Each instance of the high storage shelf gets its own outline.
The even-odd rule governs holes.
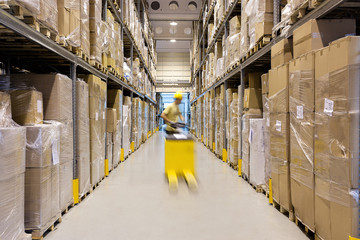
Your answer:
[[[97,76],[103,81],[107,83],[107,89],[118,89],[122,90],[124,96],[138,97],[152,105],[156,108],[157,102],[149,96],[142,94],[134,88],[126,83],[123,77],[119,78],[111,73],[104,73],[91,65],[80,57],[64,48],[54,41],[32,28],[3,9],[0,8],[0,26],[3,26],[1,39],[8,38],[12,41],[2,42],[5,44],[0,44],[0,59],[6,67],[6,72],[7,76],[3,76],[10,85],[11,81],[11,66],[21,69],[25,69],[32,72],[43,73],[55,72],[67,75],[72,79],[73,111],[73,120],[74,126],[73,130],[74,138],[73,149],[76,149],[76,114],[74,110],[76,107],[76,82],[78,74],[91,74]],[[145,63],[144,59],[135,43],[131,34],[122,21],[118,11],[115,7],[113,2],[109,0],[108,5],[102,4],[105,8],[103,12],[106,13],[107,7],[113,12],[123,29],[123,37],[130,43],[131,49],[135,49],[154,87],[155,83],[150,72]],[[76,173],[77,165],[75,159],[76,150],[74,153],[74,179],[77,178]],[[130,142],[134,141],[134,136],[130,132]],[[121,139],[122,147],[123,149],[123,139]],[[122,125],[120,131],[123,132]],[[130,130],[134,127],[130,125]]]

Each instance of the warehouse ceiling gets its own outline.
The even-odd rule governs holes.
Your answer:
[[[154,37],[157,42],[157,51],[164,51],[163,46],[168,51],[170,46],[171,49],[182,49],[188,51],[188,48],[184,49],[184,46],[189,46],[192,39],[193,21],[198,20],[202,4],[202,0],[176,0],[178,1],[170,0],[147,0],[149,17],[152,27],[154,33]],[[164,42],[169,42],[172,44],[164,44]]]

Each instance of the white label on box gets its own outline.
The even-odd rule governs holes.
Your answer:
[[[297,119],[303,119],[303,106],[297,106]]]
[[[53,141],[52,144],[52,161],[53,165],[59,164],[59,158],[58,145],[58,141]]]
[[[106,119],[105,112],[103,112],[103,119]]]
[[[95,116],[95,120],[98,121],[98,116],[99,118],[98,113],[99,112],[96,112]]]
[[[277,120],[276,121],[276,125],[275,125],[276,127],[276,131],[281,132],[281,121]]]
[[[253,135],[253,129],[251,128],[249,133],[249,137],[248,140],[250,144],[252,143]]]
[[[332,116],[334,105],[334,101],[333,101],[329,99],[325,98],[324,107],[324,113],[328,115],[328,116]]]
[[[41,100],[37,100],[37,111],[38,113],[42,113],[43,112],[43,108],[42,101]]]
[[[312,33],[312,38],[321,38],[321,33],[317,32],[313,32],[315,33]]]

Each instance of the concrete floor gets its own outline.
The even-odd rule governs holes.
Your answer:
[[[190,191],[185,182],[179,181],[179,190],[175,193],[169,191],[167,182],[164,175],[164,144],[161,132],[152,137],[104,180],[97,189],[80,204],[72,209],[63,218],[63,222],[57,225],[56,230],[48,234],[45,239],[52,240],[77,240],[81,239],[94,240],[120,239],[129,240],[169,240],[217,240],[221,239],[228,240],[236,239],[253,240],[286,240],[290,239],[295,240],[309,239],[289,219],[269,205],[265,196],[256,192],[247,183],[237,176],[236,172],[223,163],[201,144],[197,143],[198,182],[199,186],[196,192]]]

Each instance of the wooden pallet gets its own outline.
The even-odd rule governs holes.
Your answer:
[[[241,176],[246,182],[250,183],[249,179],[246,175],[242,173]]]
[[[90,190],[82,195],[82,196],[79,197],[79,203],[80,203],[86,199],[86,197],[90,195],[92,191],[92,188],[90,188]]]
[[[295,220],[294,212],[291,208],[291,210],[288,210],[282,206],[273,199],[273,207],[278,210],[283,214],[287,216],[288,217],[290,221],[294,222]]]
[[[100,63],[96,60],[92,59],[90,59],[90,65],[91,65],[100,71],[104,73],[107,73],[107,69]]]
[[[306,232],[306,235],[314,237],[315,235],[315,231],[310,229],[304,224],[303,223],[299,218],[295,216],[295,223],[305,234]]]
[[[75,206],[74,202],[73,201],[72,199],[71,201],[70,201],[67,203],[65,208],[61,210],[61,215],[63,215],[67,213],[68,213],[69,209]]]
[[[305,1],[295,10],[294,10],[290,16],[290,19],[289,24],[291,25],[293,24],[304,17],[309,6],[309,0],[306,1]]]
[[[62,218],[60,213],[59,213],[54,217],[49,221],[49,222],[39,229],[25,229],[26,232],[32,234],[32,239],[38,239],[43,240],[45,235],[49,232],[55,230],[55,225],[62,222]]]
[[[237,170],[238,170],[238,166],[236,163],[236,165],[233,163],[229,161],[229,165],[232,169]]]
[[[242,63],[244,62],[253,55],[261,49],[271,42],[271,35],[264,35],[255,43],[254,47],[249,50],[246,55],[241,58],[240,61]]]

